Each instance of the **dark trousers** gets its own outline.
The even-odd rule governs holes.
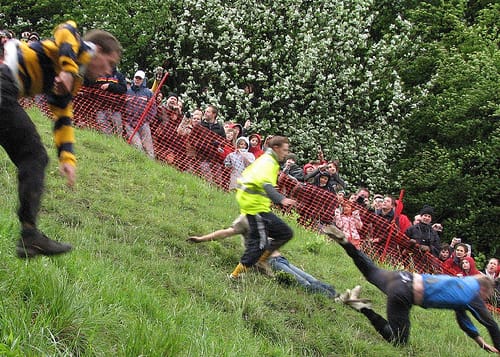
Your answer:
[[[10,71],[5,65],[0,65],[0,144],[5,150],[18,171],[18,183],[19,205],[18,214],[20,222],[24,225],[29,225],[36,227],[37,218],[42,194],[46,167],[48,163],[48,156],[34,125],[27,114],[17,101],[18,90]]]
[[[361,309],[361,313],[365,315],[384,339],[395,344],[407,344],[410,332],[410,324],[409,313],[413,303],[413,275],[408,272],[390,271],[382,269],[376,266],[371,259],[362,252],[354,247],[351,243],[342,245],[355,264],[367,280],[387,295],[387,320],[371,309]]]
[[[240,260],[243,265],[248,267],[254,265],[258,260],[265,250],[272,251],[277,250],[293,237],[293,232],[290,227],[272,212],[266,212],[255,215],[247,215],[249,226],[248,240],[246,238],[246,248],[244,253]]]

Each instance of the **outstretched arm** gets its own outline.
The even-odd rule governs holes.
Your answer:
[[[476,341],[481,347],[489,351],[498,353],[500,349],[500,330],[496,322],[487,308],[483,300],[478,296],[468,305],[468,309],[471,313],[488,331],[491,337],[494,347],[487,345],[479,334],[479,332],[467,315],[465,310],[454,311],[456,312],[457,321],[461,329],[470,337]]]
[[[186,239],[188,242],[197,243],[216,240],[227,238],[237,234],[234,228],[233,227],[229,227],[229,228],[218,230],[203,236],[193,236],[189,237]]]

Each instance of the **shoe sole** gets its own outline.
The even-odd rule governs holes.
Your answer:
[[[322,232],[339,243],[347,243],[347,240],[344,233],[339,229],[335,227],[331,226],[327,226],[322,229]]]

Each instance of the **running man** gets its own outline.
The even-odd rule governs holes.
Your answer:
[[[346,238],[343,232],[334,226],[323,227],[323,232],[341,245],[367,280],[387,295],[387,321],[373,310],[369,300],[359,298],[360,286],[354,288],[341,295],[340,301],[366,316],[377,331],[384,339],[396,345],[408,343],[410,331],[409,312],[413,305],[420,306],[424,308],[450,309],[455,311],[457,321],[461,329],[483,349],[489,352],[500,353],[500,330],[484,302],[493,292],[493,282],[490,278],[480,275],[465,277],[457,277],[446,275],[436,275],[412,273],[404,271],[390,271],[379,268],[362,252],[355,248]],[[468,311],[488,330],[493,342],[494,347],[486,343],[466,313]]]
[[[293,237],[293,232],[290,227],[271,211],[271,202],[287,207],[295,205],[295,200],[287,198],[277,191],[276,187],[280,166],[279,162],[284,160],[289,151],[289,142],[286,137],[274,136],[269,142],[267,151],[242,172],[242,176],[238,180],[238,185],[236,195],[236,199],[240,207],[240,213],[246,215],[249,226],[248,236],[246,240],[246,247],[238,265],[230,275],[230,279],[238,279],[241,273],[246,272],[248,268],[257,265],[263,270],[269,270],[267,261],[273,251],[277,250]]]
[[[53,135],[58,154],[60,171],[66,178],[69,186],[73,186],[76,179],[76,159],[73,151],[74,131],[72,124],[73,111],[72,98],[77,92],[83,81],[83,75],[94,81],[98,76],[111,75],[120,58],[122,49],[117,39],[107,32],[99,30],[89,31],[83,39],[78,32],[74,21],[68,21],[55,28],[54,38],[35,42],[29,44],[14,39],[2,40],[1,44],[4,55],[3,61],[0,61],[0,144],[18,169],[18,192],[20,201],[18,215],[22,231],[16,249],[19,258],[27,258],[39,255],[53,255],[67,252],[72,249],[71,245],[54,241],[45,236],[37,227],[37,219],[42,195],[48,156],[37,130],[27,114],[18,102],[18,97],[46,94],[54,122]]]

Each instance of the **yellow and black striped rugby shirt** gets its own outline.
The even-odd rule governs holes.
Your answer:
[[[68,21],[55,28],[54,38],[28,44],[23,42],[16,41],[7,45],[5,62],[12,70],[17,81],[21,96],[33,96],[37,94],[47,94],[49,106],[53,114],[55,123],[54,128],[54,139],[58,152],[60,162],[69,163],[76,167],[76,159],[74,155],[73,146],[75,139],[72,124],[73,112],[72,99],[82,84],[82,76],[85,72],[85,68],[95,54],[95,46],[91,43],[83,41],[78,32],[76,22]],[[56,95],[53,91],[54,79],[62,70],[73,74],[75,79],[73,93],[66,95]]]

